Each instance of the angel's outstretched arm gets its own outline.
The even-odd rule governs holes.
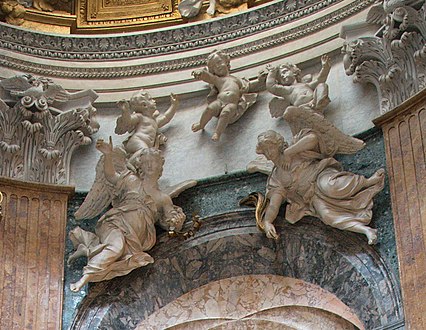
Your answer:
[[[278,72],[279,67],[275,67],[271,69],[267,76],[266,81],[266,89],[271,93],[277,96],[284,97],[292,92],[292,87],[290,86],[284,86],[278,82],[277,78]]]
[[[192,72],[192,76],[196,79],[199,80],[203,80],[203,81],[214,85],[216,82],[217,77],[206,69],[202,69],[200,70],[196,70]]]
[[[163,127],[165,125],[170,122],[170,121],[174,116],[178,107],[179,103],[177,96],[175,94],[171,93],[170,97],[171,101],[171,105],[167,111],[163,114],[159,115],[156,120],[159,128]]]
[[[321,58],[322,68],[317,78],[308,85],[313,89],[315,89],[317,85],[321,83],[325,83],[329,74],[331,68],[330,59],[327,55],[323,55]]]
[[[113,161],[113,148],[111,136],[109,142],[110,143],[106,143],[101,139],[97,140],[96,144],[96,148],[104,154],[104,173],[105,177],[110,183],[115,184],[117,183],[119,179],[119,175],[115,170],[114,164]]]

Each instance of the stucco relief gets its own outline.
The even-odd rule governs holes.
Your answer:
[[[385,113],[391,110],[416,93],[426,87],[426,3],[422,1],[385,1],[381,4],[374,5],[370,10],[367,17],[367,22],[382,25],[374,37],[363,37],[353,40],[348,40],[343,47],[345,73],[353,76],[354,82],[371,83],[375,85],[379,93],[381,112]]]
[[[204,81],[210,84],[211,90],[207,100],[208,104],[206,108],[203,112],[199,121],[192,125],[192,131],[196,132],[203,129],[206,125],[213,117],[217,117],[218,121],[214,132],[211,139],[217,142],[228,125],[237,121],[246,111],[251,106],[256,102],[257,94],[252,92],[259,90],[265,83],[266,73],[260,73],[258,79],[251,82],[244,78],[239,78],[230,74],[230,56],[223,51],[219,50],[210,54],[207,59],[207,68],[191,72],[195,79]]]
[[[0,99],[0,153],[2,160],[0,167],[0,175],[20,179],[45,183],[68,184],[70,180],[70,163],[73,152],[79,145],[86,145],[92,142],[91,135],[98,131],[99,125],[96,119],[96,110],[91,103],[97,98],[97,94],[92,90],[70,93],[48,78],[36,77],[27,74],[0,80],[0,95],[4,95],[11,107]]]
[[[287,202],[285,217],[287,221],[294,224],[308,215],[317,217],[327,225],[343,230],[364,234],[368,240],[368,244],[375,244],[377,240],[377,230],[368,226],[372,218],[373,197],[384,188],[384,170],[380,169],[370,178],[344,171],[340,163],[332,157],[337,154],[352,154],[362,149],[365,145],[363,141],[344,134],[332,124],[320,113],[308,106],[288,106],[284,112],[283,117],[290,126],[293,136],[293,141],[290,146],[279,133],[269,130],[259,135],[256,152],[267,157],[251,162],[248,167],[248,171],[259,171],[269,174],[266,192],[266,200],[261,197],[255,201],[259,210],[257,217],[258,227],[266,233],[267,237],[277,239],[278,235],[273,224],[277,217],[282,203]],[[252,201],[252,196],[248,201]]]

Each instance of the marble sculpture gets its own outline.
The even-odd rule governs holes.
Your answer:
[[[68,259],[68,263],[82,256],[86,256],[89,260],[83,271],[83,276],[75,283],[71,284],[71,290],[76,292],[89,282],[97,282],[125,275],[135,269],[155,261],[146,251],[152,248],[156,242],[156,236],[155,223],[168,231],[179,231],[182,227],[186,217],[181,208],[174,205],[171,198],[176,196],[182,191],[195,185],[196,181],[187,181],[163,191],[159,188],[158,181],[161,176],[164,160],[161,151],[155,148],[142,148],[129,156],[123,149],[118,147],[113,148],[111,137],[109,144],[99,139],[95,147],[104,154],[98,163],[96,170],[96,179],[84,202],[75,214],[77,220],[94,218],[112,203],[112,207],[98,220],[94,234],[77,227],[70,232],[70,238],[76,250]]]
[[[277,97],[271,100],[269,106],[272,117],[277,118],[281,117],[286,109],[291,106],[311,109],[321,114],[330,102],[328,94],[328,86],[326,82],[331,67],[329,57],[325,55],[321,57],[322,68],[317,77],[313,80],[311,75],[306,75],[301,78],[301,71],[296,65],[287,63],[275,67],[269,66],[267,68],[269,72],[266,81],[266,87],[268,91]]]
[[[349,154],[354,153],[364,147],[364,142],[358,139],[346,135],[333,126],[324,116],[309,108],[289,107],[284,112],[283,116],[290,126],[293,134],[293,142],[290,146],[279,133],[270,130],[259,135],[256,152],[265,156],[266,160],[253,161],[248,167],[249,172],[259,171],[269,174],[267,185],[266,200],[261,195],[258,201],[259,227],[265,232],[267,237],[277,239],[278,235],[273,223],[277,217],[280,207],[286,200],[287,204],[285,215],[285,219],[293,224],[300,220],[304,216],[313,216],[318,218],[327,225],[343,230],[364,234],[367,238],[369,244],[375,244],[377,240],[377,230],[368,226],[372,217],[373,197],[384,188],[384,170],[380,169],[370,178],[344,171],[340,163],[332,157],[336,154]]]
[[[214,117],[218,117],[218,122],[216,126],[215,132],[212,137],[212,141],[218,141],[221,135],[229,124],[236,122],[245,112],[248,108],[256,102],[257,94],[252,92],[260,89],[266,78],[266,74],[260,73],[258,79],[252,82],[245,79],[236,77],[230,74],[230,58],[225,52],[218,50],[210,54],[207,59],[207,68],[191,72],[195,79],[205,81],[211,85],[211,91],[208,97],[208,104],[201,116],[199,122],[192,125],[192,131],[196,132],[203,129],[208,122]]]
[[[179,103],[176,96],[173,94],[170,95],[171,105],[163,115],[157,110],[155,101],[148,92],[142,89],[134,94],[129,101],[125,100],[118,101],[117,106],[122,110],[122,115],[118,117],[116,124],[115,133],[121,135],[129,132],[131,134],[123,144],[126,152],[132,154],[141,149],[153,147],[158,148],[167,141],[167,138],[157,130],[171,121],[175,114]]]

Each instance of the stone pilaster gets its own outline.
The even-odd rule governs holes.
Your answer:
[[[426,329],[426,304],[425,300],[426,292],[426,164],[425,160],[426,154],[426,89],[423,90],[407,100],[391,111],[376,119],[374,123],[382,128],[385,141],[387,162],[390,184],[397,245],[400,267],[400,273],[406,324],[408,329]]]
[[[0,189],[5,197],[2,203],[3,211],[3,218],[0,224],[0,296],[0,329],[61,329],[63,290],[65,231],[67,216],[67,204],[68,198],[74,191],[73,187],[24,182],[18,180],[0,177]]]

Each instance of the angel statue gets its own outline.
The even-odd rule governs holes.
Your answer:
[[[321,57],[322,68],[316,79],[312,79],[312,75],[306,75],[301,78],[301,71],[296,65],[287,63],[276,67],[272,67],[268,66],[269,73],[266,80],[266,87],[268,91],[278,97],[271,100],[269,107],[272,117],[277,118],[282,116],[286,108],[291,106],[295,107],[312,109],[318,113],[322,114],[325,108],[330,102],[328,94],[328,86],[326,82],[330,69],[330,59],[326,54]]]
[[[366,235],[369,244],[375,244],[377,240],[377,230],[368,226],[372,217],[373,197],[384,188],[384,170],[380,169],[369,178],[344,171],[340,163],[332,157],[336,154],[351,154],[364,147],[364,142],[344,134],[335,127],[321,115],[311,110],[299,111],[294,107],[289,107],[284,113],[284,118],[289,124],[293,132],[293,142],[290,146],[279,133],[269,130],[259,135],[256,149],[256,153],[264,155],[273,165],[268,168],[268,163],[257,160],[248,165],[248,170],[269,173],[267,185],[266,199],[258,207],[259,214],[258,225],[266,234],[268,238],[279,238],[273,224],[278,214],[281,205],[284,201],[288,203],[285,214],[285,219],[293,224],[308,215],[318,217],[323,223],[342,230],[346,230]]]
[[[214,117],[218,117],[218,121],[215,132],[212,136],[212,141],[218,141],[221,135],[229,124],[236,122],[245,112],[248,108],[256,102],[257,94],[252,92],[260,89],[266,78],[266,74],[260,73],[258,79],[252,82],[230,75],[230,58],[224,51],[218,50],[210,54],[207,59],[207,69],[198,70],[191,72],[195,79],[205,81],[211,85],[211,91],[208,97],[208,104],[201,116],[199,122],[192,125],[192,131],[196,132],[204,128],[207,123]]]
[[[142,148],[127,159],[124,151],[119,148],[113,148],[111,137],[109,144],[99,139],[95,147],[104,154],[97,165],[95,182],[81,207],[77,211],[75,215],[77,220],[93,218],[99,214],[112,202],[112,207],[98,220],[94,234],[77,227],[70,232],[70,238],[76,250],[68,259],[68,263],[82,256],[86,256],[89,260],[83,271],[83,275],[76,283],[72,283],[70,287],[72,291],[77,292],[88,282],[97,282],[125,275],[135,269],[154,262],[153,258],[146,252],[152,248],[156,242],[156,231],[155,227],[157,223],[166,230],[179,231],[182,227],[186,217],[181,208],[173,205],[171,198],[176,196],[184,190],[195,185],[196,181],[187,181],[164,192],[159,189],[158,181],[162,173],[164,159],[160,150],[153,148]]]
[[[170,95],[171,105],[163,115],[157,110],[155,101],[146,90],[141,89],[132,96],[130,101],[124,100],[118,101],[117,106],[122,110],[122,115],[118,117],[116,124],[115,133],[121,135],[129,132],[131,134],[123,144],[126,152],[130,155],[138,151],[143,148],[158,147],[166,142],[166,137],[162,134],[158,132],[158,129],[169,123],[175,114],[179,103],[177,97],[173,94]]]

